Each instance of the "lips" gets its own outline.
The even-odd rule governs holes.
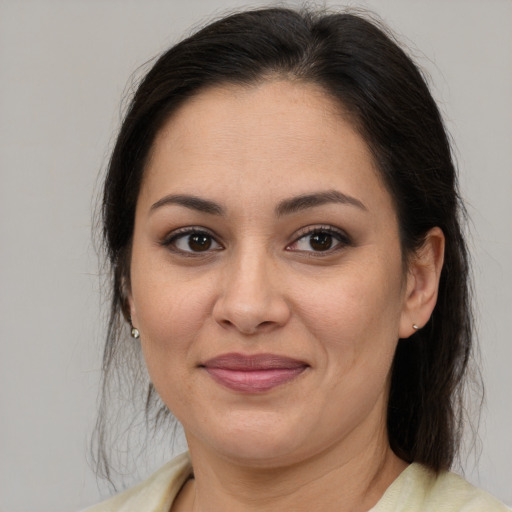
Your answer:
[[[294,379],[309,367],[305,362],[272,354],[245,355],[233,353],[231,354],[224,354],[209,360],[200,366],[218,383],[234,391],[249,393],[263,393]]]

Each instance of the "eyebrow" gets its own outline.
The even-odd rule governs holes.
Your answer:
[[[329,190],[308,194],[302,195],[281,201],[275,209],[276,215],[279,217],[299,212],[311,208],[326,204],[333,203],[355,206],[367,212],[366,206],[359,200],[351,196],[335,190]],[[150,211],[152,212],[164,206],[171,205],[177,205],[201,212],[213,215],[225,215],[225,210],[221,205],[213,201],[190,195],[180,194],[174,195],[170,194],[160,199],[151,206]]]
[[[151,206],[150,211],[152,212],[161,207],[168,205],[178,205],[201,212],[214,215],[224,215],[224,209],[218,204],[212,201],[190,195],[183,195],[167,195],[156,202]]]
[[[276,208],[276,214],[278,217],[295,213],[311,208],[331,203],[344,204],[354,206],[368,212],[367,207],[359,200],[351,196],[335,190],[328,190],[315,193],[302,195],[282,201]]]

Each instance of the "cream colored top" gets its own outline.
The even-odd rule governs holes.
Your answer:
[[[473,486],[454,473],[445,472],[438,476],[422,465],[414,463],[405,469],[386,491],[380,500],[369,512],[506,512],[510,510],[489,494]],[[183,485],[192,475],[192,468],[188,453],[180,455],[164,466],[144,482],[89,509],[84,512],[169,512],[175,498]]]

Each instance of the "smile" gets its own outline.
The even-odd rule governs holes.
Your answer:
[[[301,361],[271,354],[245,355],[233,353],[219,356],[209,360],[200,366],[218,383],[232,390],[247,393],[258,393],[265,392],[292,380],[302,373],[309,365]]]

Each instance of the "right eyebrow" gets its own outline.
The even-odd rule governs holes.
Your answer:
[[[215,215],[224,215],[224,209],[217,203],[191,195],[178,194],[176,195],[168,195],[162,198],[153,204],[150,209],[151,213],[164,206],[171,205],[177,205],[181,206],[204,213]]]

